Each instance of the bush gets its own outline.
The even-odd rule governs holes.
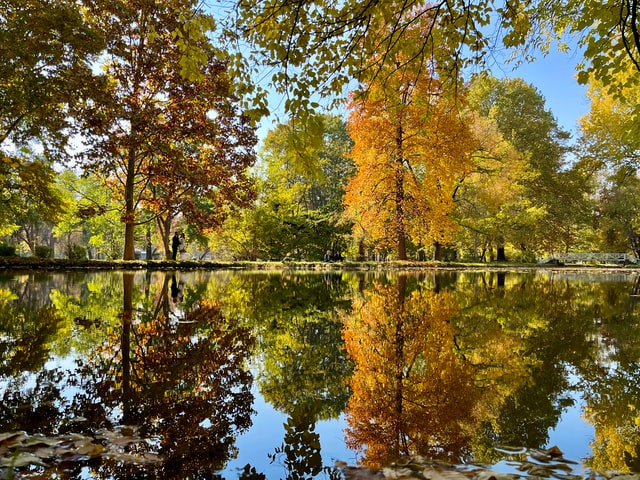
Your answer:
[[[537,263],[537,257],[535,253],[531,251],[513,250],[507,254],[507,257],[510,262],[517,263]]]
[[[71,244],[67,246],[66,252],[68,259],[74,261],[87,260],[87,250],[85,246]]]
[[[39,258],[50,258],[51,256],[52,251],[50,247],[46,246],[36,246],[34,252],[36,257]]]
[[[15,256],[16,254],[16,247],[5,243],[1,243],[0,246],[0,256],[2,257]]]

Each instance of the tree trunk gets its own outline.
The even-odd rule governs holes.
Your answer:
[[[125,228],[125,232],[123,260],[135,260],[135,247],[134,243],[135,237],[135,204],[134,200],[135,182],[135,162],[136,156],[135,151],[133,148],[128,151],[127,170],[125,185],[125,211],[124,216]]]
[[[133,222],[125,220],[125,242],[124,247],[123,260],[135,260],[134,235],[135,230],[135,226]]]
[[[401,122],[397,127],[396,146],[396,156],[395,186],[396,216],[396,221],[397,255],[399,260],[407,260],[406,245],[406,234],[404,220],[404,205],[405,197],[404,192],[404,169],[403,146],[403,130]]]
[[[157,220],[158,226],[162,240],[165,253],[165,260],[172,260],[171,235],[171,231],[173,216],[168,214],[164,219],[158,215]]]
[[[150,225],[148,222],[145,238],[146,246],[145,244],[146,256],[146,260],[151,260],[153,256],[153,248],[151,238],[151,230]]]
[[[433,260],[436,261],[441,261],[442,259],[442,246],[439,242],[435,241],[433,245],[434,248],[433,253]]]
[[[364,261],[366,260],[366,256],[364,240],[361,239],[358,243],[358,261]]]
[[[498,242],[497,251],[497,257],[496,259],[498,262],[503,261],[507,261],[507,260],[505,252],[504,240],[499,238]]]

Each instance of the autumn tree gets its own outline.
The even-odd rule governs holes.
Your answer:
[[[526,161],[517,151],[513,145],[503,137],[494,120],[477,114],[471,125],[478,144],[473,156],[473,166],[461,184],[457,194],[457,202],[454,215],[461,228],[456,235],[457,250],[461,256],[475,260],[495,260],[494,247],[502,246],[510,224],[514,223],[516,217],[520,217],[522,222],[533,222],[538,217],[537,210],[523,199],[524,187],[522,182],[531,174]]]
[[[254,161],[255,134],[248,118],[240,114],[225,61],[220,59],[207,34],[214,26],[212,19],[201,12],[193,0],[151,2],[140,0],[132,2],[105,1],[88,4],[88,16],[93,27],[103,33],[108,42],[101,56],[102,73],[95,85],[95,99],[86,102],[78,112],[80,131],[86,140],[81,162],[86,171],[99,174],[123,203],[122,220],[125,227],[123,259],[134,259],[135,226],[149,218],[141,218],[140,211],[143,206],[152,211],[164,238],[165,246],[168,253],[169,229],[178,213],[201,228],[216,228],[233,205],[247,205],[253,196],[246,170]]]
[[[500,227],[492,232],[498,248],[498,260],[505,259],[504,252],[505,242],[509,242],[516,250],[529,251],[547,251],[566,250],[574,244],[581,225],[588,219],[591,205],[587,200],[590,184],[580,171],[567,162],[569,134],[560,128],[551,111],[545,107],[545,99],[536,88],[520,79],[501,79],[488,75],[478,75],[471,81],[468,106],[482,117],[495,125],[498,135],[513,148],[513,160],[503,164],[504,169],[512,169],[508,176],[484,184],[483,188],[489,190],[503,183],[505,178],[511,178],[510,192],[496,190],[491,196],[504,194],[503,203],[495,213],[496,226]]]
[[[640,136],[633,115],[640,98],[640,88],[631,83],[615,94],[610,93],[604,83],[598,79],[592,78],[589,85],[590,112],[580,120],[579,158],[585,169],[592,172],[598,188],[597,195],[598,207],[596,212],[598,248],[606,250],[631,250],[640,254],[640,206],[637,201],[639,188],[638,171],[640,167]],[[632,75],[627,72],[619,73],[617,82],[623,82]]]
[[[620,85],[612,74],[627,69],[626,59],[633,60],[633,83],[640,81],[639,66],[640,38],[637,34],[637,0],[612,0],[604,3],[598,0],[511,1],[507,2],[446,0],[431,2],[425,0],[372,2],[349,0],[336,4],[322,0],[261,0],[254,2],[234,2],[235,12],[227,17],[229,45],[233,45],[240,37],[255,48],[243,48],[236,58],[236,68],[247,75],[251,68],[262,67],[267,73],[268,86],[287,96],[286,108],[292,112],[305,111],[314,106],[307,100],[311,95],[338,99],[353,80],[362,81],[393,65],[396,60],[391,52],[407,35],[413,25],[426,15],[435,21],[416,42],[416,48],[425,54],[406,59],[418,70],[427,71],[429,64],[436,62],[442,65],[442,82],[447,85],[460,84],[460,73],[474,66],[482,68],[491,67],[496,56],[494,51],[506,46],[517,61],[530,60],[538,54],[546,54],[558,38],[560,50],[568,50],[565,38],[576,42],[584,56],[584,61],[580,67],[579,81],[586,83],[585,75],[592,74],[603,79],[613,93]],[[441,44],[449,45],[448,54],[439,56]],[[264,101],[264,91],[254,93],[259,102]],[[377,61],[370,61],[372,51],[380,53]],[[485,28],[490,24],[496,28]]]
[[[435,243],[445,243],[450,241],[456,226],[450,215],[454,207],[454,197],[457,183],[471,166],[471,153],[474,147],[474,139],[458,107],[461,99],[445,95],[433,66],[430,72],[417,72],[408,68],[399,67],[367,82],[352,96],[348,126],[354,145],[352,152],[357,171],[348,184],[345,197],[346,215],[354,224],[354,235],[369,242],[376,248],[393,248],[398,259],[407,260],[407,241],[411,241],[416,245],[429,246]],[[403,66],[406,59],[422,54],[408,42],[401,45],[395,53],[397,65]],[[431,28],[429,19],[422,25],[413,27],[412,34],[419,38],[425,28]],[[375,55],[370,61],[376,61]]]

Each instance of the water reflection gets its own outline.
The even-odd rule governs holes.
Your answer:
[[[7,275],[0,277],[0,396],[0,477],[11,467],[24,476],[59,478],[340,478],[335,459],[379,469],[403,455],[419,454],[452,462],[498,463],[506,459],[504,445],[532,449],[546,448],[567,411],[578,407],[594,433],[585,443],[584,464],[596,470],[640,471],[640,331],[634,275],[522,274],[498,272],[448,272],[411,275],[343,273],[320,274],[216,272],[122,273],[95,273]],[[278,429],[256,430],[264,412],[253,410],[264,402],[283,418]],[[333,424],[340,438],[323,439],[321,429]],[[253,439],[253,448],[239,448],[245,438]],[[267,453],[258,453],[258,441],[267,443]],[[506,457],[517,464],[520,453]]]
[[[8,372],[0,421],[2,431],[24,431],[50,436],[72,433],[96,438],[98,432],[113,431],[124,425],[145,442],[122,442],[127,447],[118,452],[110,448],[107,455],[99,448],[73,455],[77,465],[90,465],[95,478],[117,478],[144,473],[156,478],[208,478],[235,455],[235,436],[250,426],[253,400],[251,389],[253,378],[245,364],[255,341],[248,328],[224,316],[219,302],[205,298],[198,299],[185,311],[179,324],[170,321],[165,308],[166,283],[162,281],[157,288],[137,288],[133,273],[122,273],[120,291],[122,308],[117,316],[97,318],[72,316],[50,304],[46,309],[57,312],[54,321],[42,314],[42,307],[25,317],[18,329],[22,333],[33,325],[37,333],[43,321],[51,323],[54,342],[63,342],[69,329],[74,330],[74,338],[87,344],[78,346],[60,367],[50,368],[46,347],[51,344],[27,332],[23,337],[16,336],[9,341],[3,359],[19,355],[24,338],[34,341],[28,349],[42,349],[37,357],[42,360],[28,370]],[[114,277],[94,276],[95,282],[108,281],[104,288],[87,289],[86,295],[73,296],[74,288],[65,293],[52,289],[58,301],[69,306],[87,306],[86,312],[91,312],[93,299],[106,306],[115,304],[116,297],[103,298],[104,293],[112,292]],[[47,468],[50,462],[58,463],[51,473],[60,467],[53,451],[45,451],[41,462],[26,466],[33,472]],[[6,308],[14,304],[7,293]],[[39,457],[38,452],[30,451],[31,456]]]

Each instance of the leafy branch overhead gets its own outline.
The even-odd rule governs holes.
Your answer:
[[[285,109],[290,112],[303,113],[316,105],[312,100],[342,101],[346,89],[357,83],[371,81],[395,60],[394,52],[410,49],[415,53],[405,61],[416,70],[428,70],[428,66],[436,64],[442,84],[456,85],[461,79],[460,73],[470,68],[490,66],[505,47],[513,52],[515,59],[531,60],[538,52],[546,54],[557,41],[562,49],[568,48],[564,40],[573,40],[585,55],[578,78],[584,84],[592,74],[615,90],[618,85],[615,73],[633,66],[637,74],[626,80],[637,85],[640,69],[640,41],[637,0],[563,0],[539,1],[446,0],[431,2],[420,0],[357,1],[331,2],[324,0],[240,0],[233,3],[232,14],[221,19],[229,45],[244,45],[235,58],[235,65],[270,73],[264,88],[272,88],[286,96]],[[406,33],[424,17],[434,19],[417,44]]]

